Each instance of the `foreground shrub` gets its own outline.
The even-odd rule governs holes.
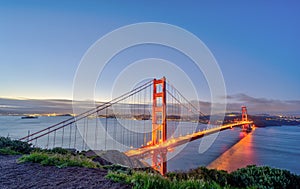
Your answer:
[[[0,148],[0,154],[5,155],[18,155],[22,153],[20,153],[15,151],[10,149],[11,148]]]
[[[126,167],[122,165],[112,164],[114,165],[103,165],[102,168],[104,168],[104,169],[116,172],[121,172],[130,174],[132,170],[131,168],[127,167]]]
[[[238,170],[231,173],[230,177],[230,181],[229,181],[232,186],[243,187],[251,186],[259,188],[279,188],[277,189],[286,188],[300,188],[300,176],[293,174],[286,170],[277,169],[275,168],[271,168],[266,166],[258,167],[254,165],[250,165],[245,168],[238,169]]]
[[[223,186],[225,186],[228,184],[230,177],[230,176],[226,171],[213,169],[208,169],[205,167],[197,167],[199,168],[188,170],[190,171],[184,172],[170,172],[166,174],[167,177],[173,180],[175,179],[178,180],[182,180],[193,179],[207,181],[207,182],[212,181],[216,182]]]
[[[28,154],[34,149],[30,146],[32,145],[27,143],[28,142],[24,142],[17,140],[13,140],[7,137],[0,137],[0,148],[2,152],[4,151],[9,152],[9,151],[16,154]]]
[[[50,149],[34,148],[34,150],[32,151],[37,152],[52,154],[58,154],[65,155],[69,154],[76,155],[76,153],[72,153],[70,150],[59,147],[57,147]]]
[[[86,157],[79,155],[75,156],[70,154],[65,155],[59,154],[40,152],[34,152],[29,155],[25,155],[20,158],[19,158],[18,162],[20,163],[27,162],[39,163],[43,165],[56,166],[60,168],[65,167],[71,166],[75,166],[93,168],[99,168],[100,166],[99,164]]]
[[[132,185],[134,189],[162,189],[160,188],[169,189],[186,189],[186,188],[190,189],[207,188],[211,189],[212,188],[221,188],[221,186],[214,182],[205,182],[201,180],[187,179],[189,180],[175,180],[177,179],[172,180],[155,173],[149,173],[137,171],[138,172],[133,172],[132,174],[128,174],[120,172],[109,172],[106,178],[110,179],[116,182],[119,182]]]
[[[200,167],[186,172],[173,172],[167,173],[165,178],[158,174],[142,172],[129,172],[125,173],[120,171],[116,172],[110,172],[106,177],[113,180],[116,182],[123,182],[128,184],[132,184],[134,188],[279,188],[300,188],[300,176],[293,174],[288,171],[264,166],[265,167],[259,167],[251,165],[228,174],[226,171],[220,171],[213,169],[208,169],[204,167]]]

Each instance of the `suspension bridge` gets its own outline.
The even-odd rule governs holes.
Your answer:
[[[205,115],[199,110],[198,106],[190,102],[171,84],[164,77],[160,79],[153,79],[114,99],[108,102],[103,103],[99,103],[93,108],[79,113],[75,116],[36,132],[30,133],[19,140],[29,142],[36,146],[43,148],[52,148],[56,147],[73,148],[80,151],[87,150],[106,150],[117,149],[123,152],[129,157],[150,158],[153,166],[151,167],[163,174],[167,172],[167,152],[172,149],[178,146],[214,133],[235,127],[242,127],[242,131],[250,132],[253,122],[248,120],[247,109],[243,105],[241,119],[232,123],[224,124],[209,123],[210,116]]]

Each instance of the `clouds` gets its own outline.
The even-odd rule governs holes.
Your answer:
[[[228,102],[227,109],[230,110],[235,110],[241,106],[242,105],[246,105],[250,113],[252,112],[255,113],[300,113],[300,100],[279,100],[263,98],[258,98],[252,97],[242,93],[237,94],[233,95],[228,95],[227,97],[229,104]],[[239,107],[236,106],[239,105]]]
[[[300,100],[279,100],[263,98],[257,98],[244,94],[240,93],[238,94],[230,95],[226,96],[228,102],[227,107],[227,112],[237,112],[241,111],[241,106],[246,105],[249,113],[250,114],[266,113],[275,114],[280,113],[285,114],[289,114],[300,115]],[[46,100],[24,99],[12,99],[0,98],[0,114],[18,114],[41,113],[39,114],[47,113],[51,113],[55,112],[60,114],[73,113],[71,100]],[[193,105],[199,103],[200,111],[206,114],[210,114],[211,103],[204,101],[192,101]],[[214,104],[217,106],[219,104]]]
[[[47,113],[51,113],[55,112],[58,113],[71,113],[72,111],[72,101],[70,100],[45,100],[25,99],[12,99],[0,98],[0,114],[23,114],[36,113],[40,114]]]
[[[241,111],[241,106],[246,106],[250,114],[258,114],[262,113],[277,114],[281,113],[283,114],[300,115],[300,100],[279,100],[263,98],[258,98],[250,96],[246,94],[240,93],[232,95],[229,95],[222,98],[227,98],[227,112],[237,112]],[[206,114],[209,114],[210,110],[211,102],[199,101],[200,110]],[[198,102],[194,101],[192,102],[195,104]],[[217,103],[216,106],[218,105]]]

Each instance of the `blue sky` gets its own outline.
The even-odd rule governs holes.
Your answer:
[[[73,78],[80,61],[85,52],[94,42],[107,33],[122,26],[140,22],[163,22],[179,26],[189,31],[202,40],[213,53],[219,64],[224,76],[228,95],[244,94],[255,98],[274,99],[282,101],[293,100],[300,100],[300,63],[300,41],[299,37],[300,29],[299,21],[300,15],[300,1],[242,1],[172,1],[43,1],[0,1],[0,97],[10,98],[71,99],[72,95]],[[158,52],[153,51],[152,56],[160,56]],[[208,100],[208,94],[204,94],[201,98]],[[198,90],[206,90],[206,85]]]

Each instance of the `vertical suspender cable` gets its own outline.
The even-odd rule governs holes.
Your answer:
[[[64,137],[64,127],[63,125],[62,132],[62,142],[61,147],[63,147]]]
[[[46,149],[48,149],[49,145],[49,138],[50,132],[49,134],[48,132],[47,141]],[[49,128],[48,131],[49,132]]]
[[[53,149],[55,147],[56,135],[56,129],[54,132],[54,138],[53,145]]]
[[[76,143],[77,139],[77,125],[75,121],[74,125],[75,129],[74,140],[74,148],[77,149]]]
[[[69,128],[69,149],[71,147],[71,143],[72,129],[72,122],[69,126],[70,130]]]
[[[106,142],[107,138],[107,131],[108,133],[107,127],[108,117],[107,112],[108,114],[108,108],[106,108],[105,113],[105,141],[104,139],[105,145],[104,146],[106,151],[107,147],[106,144],[107,146],[107,140]]]

